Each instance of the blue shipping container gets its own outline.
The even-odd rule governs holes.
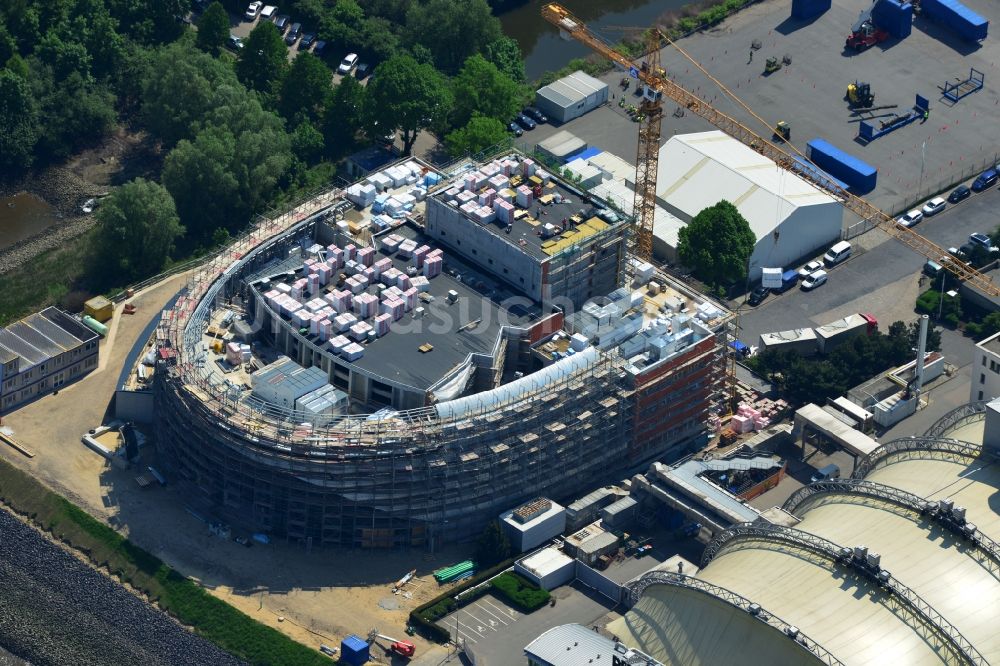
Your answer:
[[[361,666],[367,663],[370,659],[370,655],[369,646],[367,642],[355,635],[350,635],[341,642],[341,661],[352,666]]]
[[[799,277],[798,271],[795,269],[790,269],[782,272],[782,284],[780,288],[773,291],[778,293],[782,293],[790,289],[797,284]]]
[[[835,177],[845,182],[857,191],[862,193],[871,191],[875,188],[877,179],[877,169],[837,148],[823,139],[817,138],[807,142],[807,155],[812,162]]]
[[[884,29],[893,37],[901,39],[910,35],[912,29],[913,13],[913,8],[910,3],[899,0],[881,0],[874,8],[873,15],[876,25]]]
[[[981,41],[987,37],[988,27],[988,21],[956,0],[923,0],[921,5],[923,13],[929,18],[950,28],[965,40],[972,41]]]
[[[830,9],[833,0],[792,0],[792,6],[791,17],[799,19],[808,19],[817,16]]]

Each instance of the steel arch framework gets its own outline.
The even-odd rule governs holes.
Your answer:
[[[936,436],[915,436],[893,440],[880,446],[857,463],[850,478],[863,479],[890,456],[898,456],[902,458],[914,458],[952,460],[957,458],[974,459],[982,454],[982,445]]]
[[[667,585],[692,590],[710,596],[750,614],[770,627],[776,629],[828,666],[844,666],[842,662],[826,649],[795,626],[737,593],[694,577],[683,574],[664,571],[651,571],[629,585],[630,604],[635,605],[646,590],[653,585]]]
[[[881,601],[892,610],[907,612],[913,616],[912,620],[897,613],[900,619],[911,624],[925,638],[936,637],[944,649],[953,657],[944,659],[948,663],[988,666],[988,662],[978,650],[956,627],[916,593],[893,577],[886,570],[880,570],[886,577],[877,579],[887,593]],[[718,536],[707,546],[702,562],[702,568],[706,567],[728,543],[743,540],[757,540],[774,542],[800,548],[819,555],[827,559],[834,569],[838,567],[863,574],[871,573],[851,557],[854,550],[842,547],[821,537],[802,531],[771,524],[759,523],[742,523],[733,526]]]
[[[787,499],[781,508],[797,516],[796,510],[810,498],[822,494],[834,493],[839,494],[861,495],[892,503],[931,518],[934,522],[945,529],[959,534],[974,544],[986,561],[981,563],[1000,581],[1000,545],[976,528],[974,524],[956,520],[952,514],[940,508],[939,503],[891,486],[869,481],[853,479],[839,479],[819,482],[802,487]]]

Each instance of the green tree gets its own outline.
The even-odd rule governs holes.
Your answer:
[[[35,145],[40,131],[38,105],[27,82],[12,71],[0,69],[0,170],[22,171],[28,167],[33,160]]]
[[[295,129],[290,136],[292,154],[306,164],[313,164],[321,157],[324,151],[324,136],[312,124],[303,120]]]
[[[498,70],[496,66],[477,53],[469,57],[452,81],[452,88],[454,99],[454,107],[450,119],[454,126],[459,127],[465,126],[476,113],[508,123],[521,107],[524,96],[519,86],[510,78]]]
[[[51,67],[55,80],[62,80],[75,73],[83,77],[90,77],[90,70],[91,58],[85,47],[77,42],[66,42],[59,38],[54,32],[50,31],[43,38],[35,50],[35,54],[40,62]]]
[[[193,141],[182,140],[166,158],[163,171],[163,183],[174,199],[182,222],[194,238],[205,240],[211,238],[216,229],[221,227],[234,231],[245,225],[253,211],[260,208],[271,196],[291,165],[290,139],[279,116],[263,109],[255,97],[231,90],[229,102],[212,110],[203,121],[196,124],[197,134]]]
[[[334,7],[324,12],[318,30],[319,37],[325,40],[332,46],[339,49],[345,48],[355,50],[361,41],[361,35],[360,31],[364,21],[364,12],[358,3],[353,0],[338,0]]]
[[[413,3],[406,15],[406,33],[412,42],[421,44],[430,50],[439,69],[449,74],[456,73],[469,56],[482,51],[502,37],[502,33],[498,19],[494,16],[485,0],[430,0],[425,3]]]
[[[365,19],[361,29],[361,41],[364,51],[378,62],[384,61],[396,54],[400,50],[399,38],[393,31],[392,24],[382,17],[370,16]]]
[[[518,43],[510,37],[503,36],[488,45],[484,52],[486,59],[492,63],[504,74],[516,83],[522,84],[526,81],[523,57]]]
[[[323,105],[331,90],[331,72],[319,58],[308,52],[300,52],[296,57],[282,83],[279,107],[280,112],[290,123],[305,119],[311,122],[318,120],[322,116]]]
[[[475,561],[481,570],[495,565],[511,557],[512,553],[511,545],[499,522],[494,520],[490,522],[479,537],[475,554]]]
[[[182,32],[183,26],[176,18],[185,15],[192,9],[190,0],[108,0],[108,6],[113,17],[118,20],[121,32],[145,44],[164,43],[174,40]]]
[[[510,136],[507,131],[505,125],[498,120],[480,115],[476,113],[465,126],[446,135],[445,141],[449,154],[455,157],[471,154],[475,154],[509,140]]]
[[[77,72],[71,72],[65,79],[57,80],[51,68],[32,57],[29,64],[31,69],[33,94],[39,103],[41,131],[35,152],[49,158],[60,159],[101,138],[109,132],[116,121],[115,98],[109,87]]]
[[[419,64],[408,55],[394,57],[380,64],[376,69],[366,92],[366,109],[368,118],[381,133],[395,129],[403,132],[404,153],[409,154],[416,137],[421,130],[443,121],[450,109],[452,100],[447,83],[443,76],[431,66]]]
[[[200,119],[219,104],[219,91],[225,88],[241,88],[233,75],[232,70],[223,62],[182,44],[173,44],[158,51],[145,69],[145,78],[142,88],[142,114],[149,129],[169,147],[181,140],[193,136],[192,123]]]
[[[365,88],[353,77],[344,77],[336,88],[329,93],[325,106],[322,128],[327,153],[332,156],[340,156],[347,153],[355,144],[355,138],[364,125]]]
[[[136,179],[116,189],[99,207],[95,216],[97,222],[93,243],[94,270],[102,277],[117,284],[123,284],[155,274],[162,270],[174,247],[174,243],[183,233],[173,200],[167,190],[159,184],[141,179]]]
[[[267,96],[273,97],[279,92],[280,84],[288,68],[288,49],[274,24],[268,21],[262,21],[250,32],[238,57],[236,67],[236,73],[240,81],[246,86]]]
[[[682,263],[693,270],[702,280],[712,285],[722,285],[744,279],[747,274],[747,262],[755,246],[756,239],[748,223],[733,204],[723,200],[718,203],[699,212],[690,223],[679,231],[678,255]]]
[[[230,26],[228,13],[220,2],[215,1],[208,6],[198,21],[198,28],[196,40],[196,44],[199,49],[214,54],[219,49],[225,46],[229,34]]]
[[[941,347],[941,334],[939,329],[933,324],[929,323],[925,348],[927,352],[934,351],[940,351]],[[916,350],[918,347],[920,325],[918,320],[909,324],[908,336],[909,350]],[[907,356],[914,356],[916,352],[909,352]]]

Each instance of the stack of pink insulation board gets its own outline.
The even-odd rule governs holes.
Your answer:
[[[493,204],[493,210],[496,216],[497,221],[503,224],[508,225],[514,223],[514,216],[515,206],[512,204],[502,199],[496,199]]]
[[[350,327],[350,338],[356,341],[362,341],[367,338],[369,331],[373,330],[371,326],[365,322],[358,322]]]
[[[416,249],[413,254],[413,262],[416,268],[422,268],[423,263],[426,256],[431,250],[430,246],[426,245],[422,245]]]
[[[339,333],[346,331],[355,323],[357,322],[357,318],[351,312],[346,312],[336,316],[332,322],[335,330]]]
[[[358,296],[354,299],[353,308],[354,313],[361,319],[366,319],[374,315],[376,311],[378,302],[378,297],[372,294],[364,293]]]
[[[375,262],[372,267],[374,270],[374,277],[380,280],[381,274],[393,267],[390,258],[382,258]]]
[[[364,347],[356,343],[350,343],[341,352],[344,358],[349,361],[354,361],[360,359],[364,353]]]
[[[418,292],[425,292],[429,291],[430,287],[429,281],[427,277],[421,275],[415,277],[411,279],[411,283],[412,287],[418,290]]]
[[[519,207],[528,208],[533,204],[533,194],[531,189],[525,185],[520,185],[516,191],[516,200]]]
[[[392,315],[387,313],[376,315],[374,319],[376,334],[380,337],[390,333],[390,325],[392,321]]]
[[[443,262],[440,256],[428,256],[423,267],[423,275],[428,278],[432,278],[440,274],[442,270]]]

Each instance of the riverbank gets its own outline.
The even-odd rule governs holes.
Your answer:
[[[253,619],[206,592],[201,587],[45,486],[33,477],[0,458],[0,499],[20,520],[0,509],[0,530],[6,537],[0,541],[0,586],[12,592],[9,605],[0,594],[0,640],[36,664],[151,663],[228,664],[243,659],[252,664],[293,664],[305,666],[329,663],[328,658]],[[82,556],[92,565],[106,571],[194,631],[189,632],[96,569],[79,563],[34,529],[32,525]],[[66,644],[70,642],[69,656],[85,649],[78,662],[67,657]],[[19,631],[20,622],[29,622],[29,632]],[[41,566],[37,576],[32,574],[32,564]],[[30,608],[30,615],[23,616],[23,608]]]
[[[94,226],[93,216],[81,214],[80,205],[88,199],[107,192],[107,187],[89,182],[68,168],[61,166],[53,166],[36,173],[31,173],[15,181],[0,183],[0,197],[12,196],[24,192],[37,197],[52,206],[59,219],[55,225],[20,241],[0,251],[0,276],[23,265],[43,253],[69,243]]]

